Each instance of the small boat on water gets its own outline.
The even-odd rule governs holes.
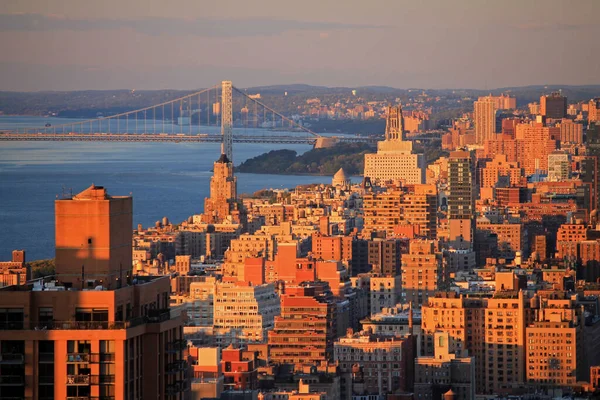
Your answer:
[[[46,123],[45,126],[46,127],[51,127],[51,124],[50,123]]]

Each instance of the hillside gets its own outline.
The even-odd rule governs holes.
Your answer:
[[[374,152],[374,148],[365,143],[353,143],[349,144],[339,144],[331,148],[319,149],[314,149],[298,156],[297,152],[292,150],[274,150],[248,160],[236,167],[236,172],[247,173],[259,173],[300,174],[333,175],[342,167],[348,175],[362,175],[364,167],[364,154]]]

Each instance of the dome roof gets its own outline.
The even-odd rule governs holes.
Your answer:
[[[340,168],[333,177],[334,180],[342,181],[346,181],[347,180],[347,176],[343,168]]]
[[[343,168],[340,168],[333,177],[332,180],[332,186],[345,186],[349,184],[349,180]]]

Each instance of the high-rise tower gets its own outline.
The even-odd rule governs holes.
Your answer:
[[[477,144],[484,144],[486,140],[490,140],[494,138],[495,134],[495,109],[496,105],[493,97],[480,97],[474,104],[475,131]]]
[[[221,153],[226,155],[228,160],[233,164],[233,137],[232,139],[233,131],[232,94],[232,81],[222,81],[222,123],[221,128],[222,140],[222,146]]]
[[[388,111],[386,120],[385,141],[396,140],[403,141],[404,121],[401,106],[396,107],[388,106]]]
[[[378,142],[376,154],[365,154],[365,163],[364,176],[369,178],[373,181],[381,183],[388,181],[400,181],[405,184],[422,184],[425,180],[425,160],[423,154],[417,154],[413,153],[412,142],[403,140],[404,121],[401,106],[395,107],[389,106],[386,121],[385,140]]]

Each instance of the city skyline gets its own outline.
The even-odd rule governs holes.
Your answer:
[[[537,84],[585,85],[597,83],[599,56],[597,38],[600,28],[592,21],[598,3],[586,0],[573,5],[558,1],[485,3],[473,5],[462,2],[447,3],[435,1],[420,3],[382,1],[367,5],[351,2],[343,6],[311,2],[296,7],[267,0],[253,5],[181,1],[168,8],[157,2],[143,2],[85,4],[68,0],[42,3],[9,1],[0,5],[0,53],[1,89],[22,91],[101,89],[186,89],[205,86],[226,78],[238,82],[243,87],[295,83],[331,86],[354,86],[385,85],[394,87],[457,88],[486,89]],[[573,56],[580,60],[577,64],[570,62]]]

